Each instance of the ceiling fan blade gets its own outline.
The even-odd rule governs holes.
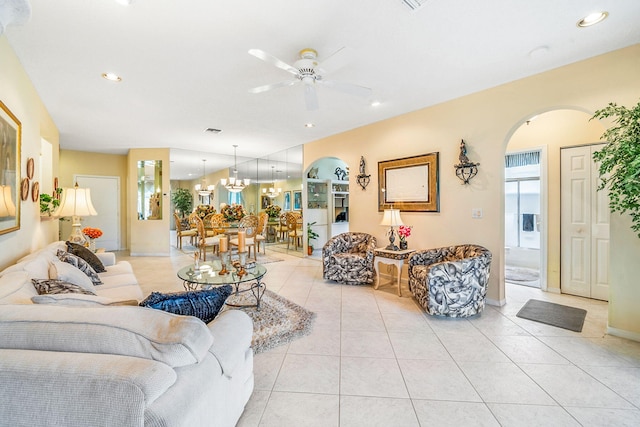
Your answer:
[[[275,66],[291,73],[298,76],[298,70],[292,66],[279,59],[272,55],[259,49],[249,49],[248,53],[258,58]]]
[[[307,110],[314,111],[318,109],[318,100],[316,90],[314,84],[305,84],[305,101]]]
[[[346,47],[342,47],[328,57],[321,60],[320,66],[321,74],[331,73],[343,67],[349,63],[353,58],[355,53],[354,49]]]
[[[269,84],[249,89],[249,92],[255,94],[264,92],[278,88],[284,87],[291,86],[299,82],[299,80],[288,80],[280,82],[271,84]]]
[[[322,83],[328,87],[345,93],[362,97],[369,97],[372,93],[372,89],[370,88],[353,84],[328,80],[319,80],[318,82]]]

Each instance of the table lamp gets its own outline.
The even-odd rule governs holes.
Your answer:
[[[0,217],[11,217],[16,215],[16,207],[12,199],[12,188],[8,185],[0,185]]]
[[[385,226],[389,226],[390,230],[388,231],[389,237],[389,245],[384,249],[396,251],[400,249],[394,244],[395,238],[395,232],[394,227],[404,225],[400,216],[400,210],[396,209],[384,209],[384,215],[382,221],[379,225]]]
[[[71,242],[83,245],[88,241],[82,232],[81,219],[82,216],[96,216],[97,212],[92,204],[89,188],[79,188],[77,182],[74,188],[65,188],[63,192],[60,204],[53,215],[59,217],[63,217],[72,216],[72,230],[68,240]]]

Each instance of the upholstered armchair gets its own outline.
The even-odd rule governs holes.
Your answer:
[[[377,242],[375,237],[366,233],[358,232],[346,232],[333,237],[327,241],[322,250],[323,268],[323,278],[350,285],[361,285],[373,283],[374,279],[374,269],[373,265],[374,251]]]
[[[481,246],[468,244],[420,251],[415,252],[410,256],[408,268],[409,278],[409,289],[417,300],[429,314],[452,317],[465,317],[474,315],[481,312],[484,308],[492,255],[489,250]]]

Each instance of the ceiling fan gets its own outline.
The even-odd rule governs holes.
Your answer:
[[[300,83],[304,84],[305,103],[307,110],[318,110],[318,100],[316,90],[316,85],[320,85],[349,94],[364,97],[371,96],[372,90],[363,86],[326,79],[325,74],[338,69],[346,63],[349,50],[343,47],[339,50],[321,62],[317,58],[317,51],[307,47],[299,52],[299,59],[291,65],[266,52],[259,49],[250,49],[248,53],[264,61],[293,74],[295,78],[249,89],[249,93],[262,93],[273,89],[295,85]]]

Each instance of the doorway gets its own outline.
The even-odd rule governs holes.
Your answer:
[[[540,163],[541,154],[540,150],[505,154],[505,280],[515,284],[540,288],[541,244],[542,215]]]

